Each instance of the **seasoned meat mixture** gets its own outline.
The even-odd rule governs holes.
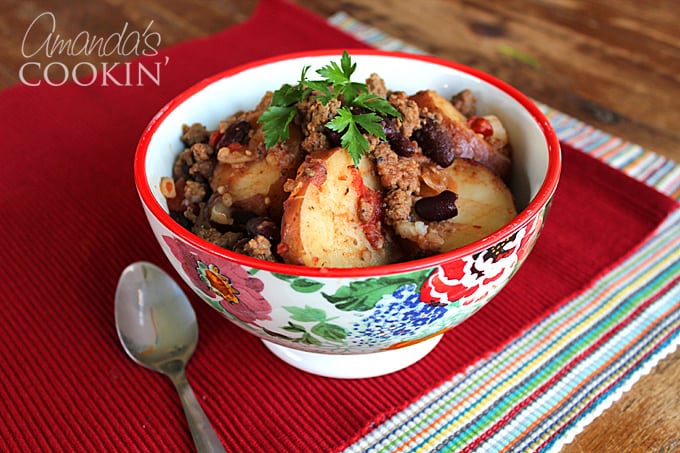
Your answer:
[[[330,124],[343,105],[342,97],[324,102],[317,97],[309,96],[297,103],[287,139],[270,147],[265,146],[263,126],[259,119],[272,100],[272,92],[267,92],[254,110],[237,112],[220,123],[216,130],[208,130],[202,123],[184,126],[180,139],[185,147],[175,161],[172,177],[162,181],[170,214],[175,220],[201,238],[233,251],[268,261],[282,261],[280,252],[289,246],[281,244],[281,224],[286,198],[303,181],[295,179],[304,173],[304,180],[320,185],[327,177],[323,165],[316,165],[310,155],[342,146],[341,136]],[[426,90],[413,94],[389,90],[381,77],[374,73],[365,81],[368,91],[387,101],[400,115],[380,117],[384,138],[361,130],[368,143],[367,164],[375,176],[376,186],[363,189],[357,203],[357,219],[372,235],[374,248],[390,247],[399,251],[389,255],[405,261],[437,252],[457,228],[449,219],[457,215],[457,194],[446,187],[450,186],[448,169],[456,159],[473,160],[491,170],[499,179],[508,182],[511,157],[507,135],[498,118],[476,116],[476,98],[467,88],[446,101],[433,91]]]

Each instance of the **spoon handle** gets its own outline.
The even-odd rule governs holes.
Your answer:
[[[216,434],[210,422],[195,395],[187,379],[183,370],[170,375],[182,402],[184,410],[192,435],[196,449],[198,453],[212,453],[225,452],[224,448]]]

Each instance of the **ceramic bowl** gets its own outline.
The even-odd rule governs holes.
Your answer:
[[[275,355],[296,367],[325,377],[352,378],[377,376],[408,367],[432,350],[446,331],[463,322],[492,299],[513,276],[529,254],[541,230],[560,176],[561,156],[558,140],[547,119],[525,95],[491,76],[453,62],[431,57],[373,50],[349,50],[358,67],[353,79],[362,81],[372,72],[378,72],[390,89],[411,92],[432,88],[447,98],[465,88],[471,89],[478,99],[478,114],[494,113],[504,122],[514,151],[511,188],[518,208],[518,216],[503,228],[467,246],[429,258],[377,267],[338,269],[324,269],[266,262],[224,250],[195,236],[171,219],[159,186],[161,178],[170,175],[174,159],[183,146],[179,139],[183,124],[202,123],[210,129],[235,111],[252,109],[266,90],[275,90],[284,83],[297,83],[302,67],[311,64],[311,71],[332,61],[339,61],[342,49],[285,55],[236,67],[202,81],[175,97],[153,118],[140,139],[135,158],[135,181],[148,221],[162,249],[183,280],[218,313],[260,339]]]

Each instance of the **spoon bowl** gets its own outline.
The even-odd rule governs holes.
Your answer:
[[[195,313],[186,295],[175,281],[159,267],[147,262],[138,262],[130,265],[123,271],[119,280],[115,297],[115,318],[117,332],[123,347],[127,354],[137,363],[168,376],[174,384],[180,396],[196,447],[199,452],[216,452],[225,451],[199,403],[185,376],[185,367],[196,347],[198,339],[198,327]]]
[[[119,337],[127,354],[136,362],[150,369],[165,373],[164,366],[177,361],[186,363],[194,352],[198,339],[198,331],[195,313],[186,296],[181,289],[166,273],[156,266],[149,263],[136,263],[127,267],[121,276],[116,295],[116,323]]]

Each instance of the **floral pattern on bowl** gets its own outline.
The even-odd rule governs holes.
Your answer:
[[[483,251],[447,263],[438,267],[428,278],[423,287],[421,294],[421,300],[431,304],[445,304],[454,302],[463,306],[479,303],[490,299],[497,294],[517,270],[528,254],[536,240],[543,223],[543,216],[537,216],[528,228],[520,229],[503,241]]]
[[[219,311],[231,318],[246,324],[253,324],[258,320],[269,320],[272,308],[268,301],[261,295],[263,284],[260,280],[251,276],[239,265],[223,260],[218,263],[211,255],[194,248],[177,239],[170,236],[163,237],[171,252],[181,264],[182,268],[191,281],[192,289],[211,305]]]
[[[507,239],[487,249],[435,267],[412,272],[353,280],[341,285],[337,280],[280,274],[256,269],[247,269],[242,266],[206,253],[172,236],[162,236],[171,254],[179,262],[193,289],[201,298],[243,328],[269,341],[284,345],[292,345],[301,350],[333,353],[374,352],[402,347],[436,336],[457,325],[478,310],[505,285],[529,252],[541,229],[543,216],[538,215],[531,224],[518,230]],[[280,293],[281,284],[298,294],[299,298],[295,305],[282,305],[276,310],[277,303],[268,299]]]

